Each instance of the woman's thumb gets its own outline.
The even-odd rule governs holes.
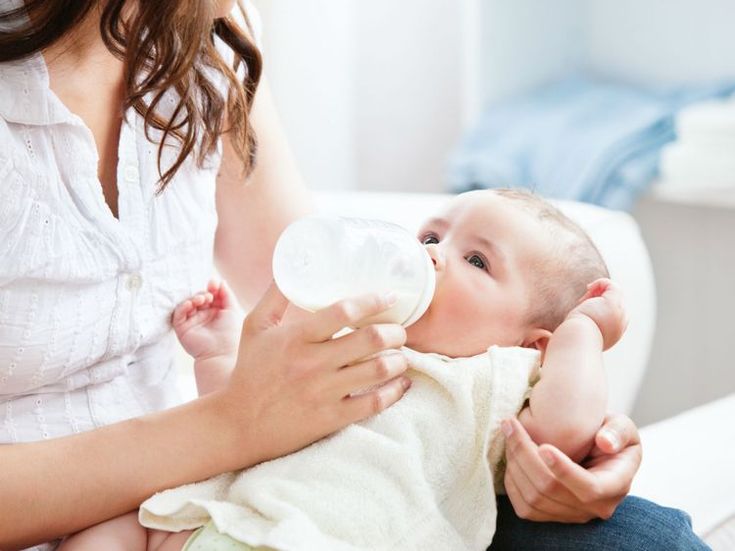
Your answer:
[[[244,322],[243,331],[245,332],[262,330],[279,324],[289,304],[288,300],[281,292],[273,280],[260,300],[247,316]]]

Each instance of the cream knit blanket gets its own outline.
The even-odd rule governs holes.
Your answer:
[[[139,519],[144,526],[173,531],[198,527],[212,520],[219,531],[252,546],[265,546],[280,550],[403,550],[436,549],[448,550],[487,549],[495,530],[496,510],[493,478],[504,455],[500,420],[517,414],[539,369],[539,353],[532,349],[491,347],[488,352],[471,358],[452,359],[435,354],[422,354],[406,349],[413,386],[399,402],[373,418],[350,426],[296,453],[235,473],[229,473],[154,495],[140,506]]]

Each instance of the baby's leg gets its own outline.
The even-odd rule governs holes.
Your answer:
[[[147,530],[137,522],[137,512],[131,512],[81,531],[66,538],[61,544],[57,551],[146,551],[147,541]]]
[[[174,533],[156,530],[148,530],[148,546],[146,551],[179,551],[183,548],[193,531],[190,530]]]
[[[135,511],[99,524],[79,532],[65,539],[56,551],[180,551],[193,531],[186,531],[175,533],[147,529],[138,523],[138,515]]]

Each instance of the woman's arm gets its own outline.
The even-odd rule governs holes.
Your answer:
[[[312,201],[297,170],[279,121],[266,79],[259,86],[254,102],[251,119],[258,141],[256,166],[246,182],[240,162],[225,135],[224,141],[224,155],[217,183],[217,209],[219,220],[215,243],[215,256],[218,269],[233,289],[243,307],[247,310],[265,291],[271,280],[272,251],[281,232],[291,221],[313,210]]]
[[[411,383],[401,375],[407,366],[401,353],[362,361],[388,348],[399,348],[405,341],[405,331],[398,325],[367,326],[338,339],[330,338],[340,329],[391,307],[390,300],[372,295],[340,302],[296,323],[280,323],[288,303],[273,285],[243,323],[237,362],[226,388],[176,408],[72,436],[35,443],[0,445],[0,550],[10,551],[63,536],[137,508],[140,503],[156,491],[245,467],[295,451],[351,423],[381,411],[399,399]],[[374,386],[372,392],[351,396],[353,391]]]
[[[228,469],[226,462],[234,469],[240,460],[251,463],[244,455],[250,446],[259,447],[252,434],[240,429],[240,424],[226,423],[226,410],[216,395],[212,395],[174,409],[68,437],[32,443],[0,446],[0,465],[3,475],[0,484],[0,549],[10,551],[46,541],[73,532],[134,509],[155,491],[206,477]],[[236,454],[232,451],[243,446],[243,452]]]

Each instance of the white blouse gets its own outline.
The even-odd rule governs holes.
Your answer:
[[[213,239],[217,221],[215,206],[215,179],[219,157],[202,171],[187,161],[163,194],[155,196],[157,146],[145,139],[141,117],[130,109],[121,130],[117,171],[119,219],[114,218],[104,199],[97,175],[97,153],[93,136],[80,118],[70,112],[51,90],[44,60],[40,54],[25,62],[0,64],[0,313],[0,443],[31,441],[79,432],[176,404],[169,317],[176,304],[205,286],[212,271]]]
[[[206,285],[213,272],[213,243],[217,220],[215,205],[215,181],[222,150],[211,156],[202,170],[188,159],[162,194],[156,196],[158,146],[145,139],[142,118],[130,109],[121,128],[117,174],[119,219],[107,207],[97,175],[98,157],[93,135],[80,118],[69,111],[49,87],[49,75],[41,54],[22,62],[0,63],[0,444],[54,438],[84,431],[175,405],[179,400],[175,378],[170,317],[174,306]],[[175,159],[175,151],[164,155],[164,168]],[[0,0],[2,11],[18,0]],[[173,108],[171,96],[163,109]]]

